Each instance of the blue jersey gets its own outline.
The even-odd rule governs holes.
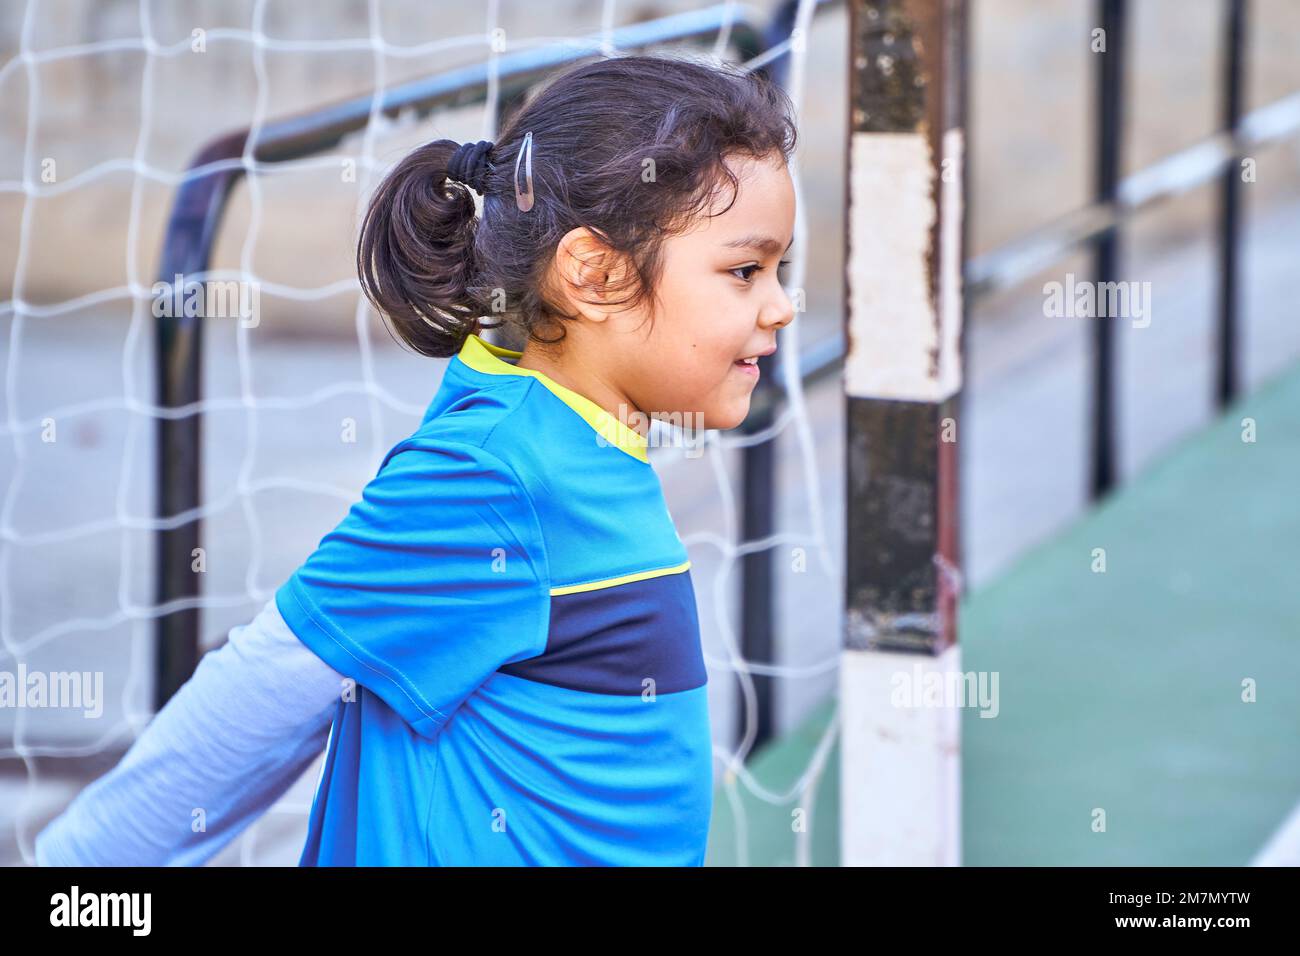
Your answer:
[[[643,437],[593,402],[538,373],[512,364],[521,355],[471,335],[452,360],[418,430],[391,449],[357,503],[276,593],[277,607],[296,635],[333,668],[356,683],[335,712],[300,865],[703,865],[711,814],[713,770],[705,671],[689,560],[671,519]]]

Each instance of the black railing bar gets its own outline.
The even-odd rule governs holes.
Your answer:
[[[266,162],[284,161],[317,153],[340,142],[346,135],[363,130],[370,121],[375,100],[371,93],[322,107],[308,114],[272,121],[260,127],[253,150],[254,158]],[[730,39],[745,60],[763,52],[763,30],[757,25],[762,13],[748,4],[720,5],[617,28],[608,37],[613,48],[638,48],[714,34],[726,26]],[[494,63],[483,61],[387,89],[377,111],[392,118],[409,109],[421,118],[436,110],[461,107],[484,101]],[[530,88],[564,64],[602,51],[606,37],[601,33],[501,55],[494,64],[502,102],[506,102]]]
[[[967,294],[978,297],[1017,284],[1133,215],[1192,190],[1222,174],[1237,153],[1274,145],[1300,132],[1300,91],[1248,115],[1242,122],[1242,135],[1235,138],[1227,133],[1217,133],[1192,146],[1164,158],[1120,181],[1117,204],[1094,204],[1077,209],[994,250],[969,260],[964,271]]]

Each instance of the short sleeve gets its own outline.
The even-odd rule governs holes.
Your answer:
[[[414,436],[394,447],[343,520],[321,540],[317,549],[276,592],[277,605],[293,632],[331,667],[381,698],[418,733],[433,738],[459,704],[502,665],[539,655],[545,650],[550,616],[549,576],[540,524],[527,488],[507,464],[476,445]]]

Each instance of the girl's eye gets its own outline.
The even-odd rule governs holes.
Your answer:
[[[747,276],[736,276],[748,284],[753,282],[752,272],[762,271],[764,267],[756,264],[737,268],[730,271],[733,275],[740,272],[749,271],[751,274]],[[791,262],[783,259],[778,265],[780,267],[789,266]]]

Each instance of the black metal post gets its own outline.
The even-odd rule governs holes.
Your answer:
[[[1125,0],[1098,0],[1101,28],[1104,33],[1105,51],[1097,53],[1097,94],[1096,115],[1097,139],[1095,196],[1097,203],[1113,203],[1118,191],[1123,139],[1123,73],[1126,67],[1123,52],[1123,32],[1125,28]],[[1092,469],[1089,493],[1094,501],[1109,493],[1115,483],[1115,337],[1112,316],[1103,315],[1100,307],[1092,322]],[[1102,232],[1093,244],[1093,273],[1098,284],[1115,281],[1119,257],[1119,229],[1111,228]]]
[[[1240,234],[1241,230],[1239,193],[1242,174],[1242,156],[1235,153],[1221,180],[1220,191],[1219,253],[1218,355],[1215,399],[1218,408],[1223,409],[1234,399],[1239,390],[1238,326],[1237,315]],[[1223,58],[1223,97],[1221,105],[1221,123],[1224,130],[1232,133],[1235,139],[1239,129],[1243,93],[1244,51],[1246,0],[1226,0],[1226,25]]]
[[[1121,174],[1123,119],[1123,95],[1125,0],[1099,0],[1100,25],[1104,33],[1105,51],[1094,54],[1098,57],[1096,118],[1097,124],[1097,146],[1095,176],[1095,200],[1099,203],[1114,203]],[[1114,488],[1116,477],[1116,401],[1115,376],[1116,356],[1113,320],[1100,312],[1093,318],[1091,452],[1090,496],[1095,502]],[[1117,228],[1112,227],[1099,235],[1094,244],[1094,274],[1097,284],[1115,282],[1119,255]]]
[[[172,290],[173,304],[183,298],[190,277],[206,270],[228,193],[243,172],[242,166],[203,174],[181,183],[174,203],[161,252],[160,281],[171,286],[179,274],[181,286]],[[202,449],[200,412],[194,411],[177,418],[159,417],[157,424],[157,517],[167,519],[197,508],[201,500]],[[202,314],[187,317],[182,309],[157,319],[155,342],[157,404],[163,408],[181,408],[201,399]],[[154,708],[159,710],[193,673],[199,659],[199,609],[192,605],[161,614],[156,623]],[[201,546],[199,519],[158,531],[154,589],[158,605],[194,600],[200,593],[198,572],[194,571],[195,549]],[[215,140],[196,157],[190,168],[238,158],[244,149],[245,132]]]
[[[754,664],[774,662],[774,632],[775,598],[771,548],[763,548],[741,555],[741,646],[743,659]],[[741,541],[748,542],[765,539],[773,533],[776,498],[774,441],[767,440],[741,448]],[[774,679],[766,674],[751,674],[756,702],[756,722],[751,747],[758,748],[770,740],[774,732]],[[751,412],[742,433],[749,434],[770,426],[774,420],[772,404],[767,403]],[[771,389],[769,382],[774,371],[771,356],[760,357],[760,388]],[[747,716],[743,694],[737,704],[739,735],[743,737]]]

